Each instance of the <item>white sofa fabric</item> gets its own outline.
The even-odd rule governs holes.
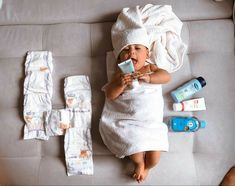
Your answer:
[[[99,120],[104,102],[104,95],[100,88],[107,82],[105,57],[107,52],[112,49],[110,34],[111,27],[123,7],[141,5],[149,3],[158,4],[171,4],[176,15],[184,22],[182,34],[183,41],[188,45],[188,49],[183,66],[180,70],[172,74],[172,81],[163,87],[165,103],[165,121],[170,116],[194,116],[207,121],[207,127],[194,133],[177,133],[169,132],[170,151],[163,153],[159,164],[151,172],[148,178],[142,185],[218,185],[225,174],[235,162],[235,124],[235,101],[234,97],[235,87],[234,29],[233,16],[233,0],[218,2],[211,0],[128,0],[93,0],[89,1],[81,0],[4,0],[0,12],[0,128],[0,185],[136,185],[137,183],[130,177],[133,166],[127,158],[120,160],[113,156],[103,144],[98,129]],[[92,130],[94,169],[94,176],[86,176],[82,175],[69,177],[66,174],[63,145],[64,136],[52,137],[49,141],[29,140],[23,140],[23,97],[24,65],[26,52],[32,50],[48,50],[52,52],[54,68],[53,79],[53,108],[64,108],[63,82],[65,77],[73,75],[89,75],[92,89]],[[172,110],[173,101],[169,92],[192,78],[203,75],[208,84],[194,97],[205,97],[207,111],[179,113]]]

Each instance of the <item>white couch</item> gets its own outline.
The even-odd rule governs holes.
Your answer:
[[[133,166],[128,159],[121,160],[114,157],[103,144],[98,129],[99,119],[102,111],[104,100],[104,95],[100,88],[107,82],[105,54],[112,49],[110,34],[111,27],[123,7],[148,4],[172,4],[173,10],[184,23],[182,37],[188,48],[183,67],[177,72],[172,74],[172,81],[168,84],[163,86],[165,103],[165,118],[175,115],[194,116],[207,121],[207,127],[194,133],[169,133],[170,151],[162,154],[160,164],[152,170],[148,178],[142,185],[218,185],[225,174],[231,166],[235,164],[235,101],[234,97],[235,87],[234,27],[233,18],[233,0],[226,0],[218,3],[212,0],[155,0],[92,0],[88,1],[82,0],[4,0],[0,14],[0,128],[0,185],[134,185],[138,184],[130,176]],[[48,141],[30,140],[23,140],[23,97],[24,65],[26,52],[30,50],[48,50],[52,52],[54,60],[54,68],[53,79],[54,85],[53,108],[64,108],[63,83],[64,78],[71,75],[88,75],[91,81],[92,91],[92,130],[94,169],[94,176],[86,176],[82,175],[69,177],[66,174],[63,145],[63,136],[53,137]],[[176,113],[171,110],[173,101],[169,92],[192,78],[203,75],[207,82],[207,86],[194,97],[205,97],[207,110],[199,112]]]

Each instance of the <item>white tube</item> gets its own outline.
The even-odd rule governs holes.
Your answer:
[[[129,59],[127,60],[122,62],[118,64],[118,66],[124,74],[133,73],[135,71],[134,66],[131,59]]]
[[[134,67],[133,63],[131,59],[127,59],[129,60],[123,61],[123,62],[118,64],[118,66],[124,74],[134,73],[135,70]],[[135,88],[139,86],[139,84],[138,79],[133,79],[132,84],[132,88]]]
[[[181,102],[182,103],[174,103],[173,106],[173,110],[176,111],[195,111],[206,110],[205,102],[204,98],[196,98],[198,99],[193,99]]]

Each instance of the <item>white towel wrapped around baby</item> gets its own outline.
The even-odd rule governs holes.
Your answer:
[[[153,84],[142,83],[138,88],[127,90],[115,100],[113,101],[106,99],[105,104],[101,118],[99,128],[102,138],[105,144],[113,154],[114,153],[117,157],[122,158],[139,152],[148,151],[168,151],[169,146],[168,143],[168,135],[167,137],[168,130],[167,126],[163,122],[163,109],[164,105],[162,93],[162,89],[161,85]]]

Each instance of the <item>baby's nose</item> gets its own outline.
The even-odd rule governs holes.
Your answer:
[[[136,54],[135,53],[135,50],[131,49],[130,51],[129,49],[129,54],[132,55]]]

